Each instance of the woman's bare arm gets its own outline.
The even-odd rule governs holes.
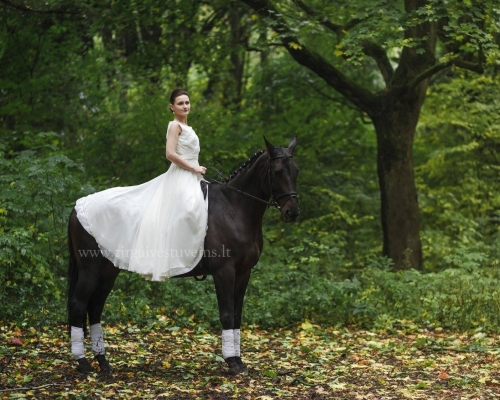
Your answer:
[[[178,138],[182,131],[180,126],[176,123],[172,123],[168,131],[168,139],[166,143],[166,158],[170,161],[174,163],[178,166],[192,172],[197,173],[204,174],[207,168],[200,166],[196,166],[189,163],[178,155],[176,151],[177,146]]]

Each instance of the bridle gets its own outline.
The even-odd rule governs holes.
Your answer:
[[[273,181],[271,171],[271,161],[280,158],[284,158],[283,154],[282,154],[269,158],[269,163],[267,173],[269,180],[271,191],[271,198],[268,203],[268,208],[272,206],[279,210],[290,200],[293,198],[297,198],[297,193],[293,191],[277,194],[277,190]],[[278,200],[283,197],[287,197],[285,201],[282,206],[279,205]],[[288,155],[288,158],[293,158],[293,155]]]
[[[274,181],[272,178],[271,167],[271,161],[279,158],[283,158],[285,156],[282,154],[269,158],[269,161],[266,174],[268,176],[270,185],[271,193],[271,199],[267,201],[236,188],[224,182],[219,181],[214,179],[209,180],[204,178],[211,183],[216,183],[221,184],[243,195],[253,199],[256,201],[266,204],[268,209],[272,206],[279,210],[281,210],[286,203],[293,198],[297,198],[298,201],[297,193],[293,191],[284,193],[278,194]],[[283,197],[287,197],[285,201],[282,206],[280,206],[278,200]],[[207,167],[214,170],[221,176],[223,175],[215,168],[213,167]],[[294,157],[292,155],[288,155],[289,159]],[[263,192],[265,190],[262,188]]]

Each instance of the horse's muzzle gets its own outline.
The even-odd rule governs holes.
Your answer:
[[[298,206],[293,206],[293,207],[283,210],[282,217],[285,222],[295,222],[300,213],[300,208],[299,210]]]

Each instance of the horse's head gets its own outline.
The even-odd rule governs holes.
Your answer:
[[[287,148],[273,146],[264,136],[267,151],[270,157],[266,175],[267,184],[270,188],[272,201],[277,208],[280,209],[282,218],[285,222],[292,222],[296,220],[300,212],[298,205],[298,201],[296,193],[296,181],[299,170],[294,161],[292,156],[297,143],[297,137],[294,137]]]

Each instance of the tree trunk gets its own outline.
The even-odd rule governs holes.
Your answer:
[[[245,59],[245,52],[241,45],[244,28],[241,20],[243,13],[238,3],[231,3],[231,6],[229,10],[229,18],[231,38],[231,47],[230,58],[232,66],[231,71],[233,80],[231,93],[227,93],[227,100],[234,105],[236,110],[240,110],[242,95]]]
[[[385,95],[378,113],[371,116],[376,130],[378,146],[377,162],[381,199],[381,218],[383,233],[383,254],[393,260],[395,269],[422,268],[422,251],[419,230],[419,210],[415,182],[413,162],[413,148],[414,136],[420,112],[421,100],[419,95],[410,96],[392,91]]]

